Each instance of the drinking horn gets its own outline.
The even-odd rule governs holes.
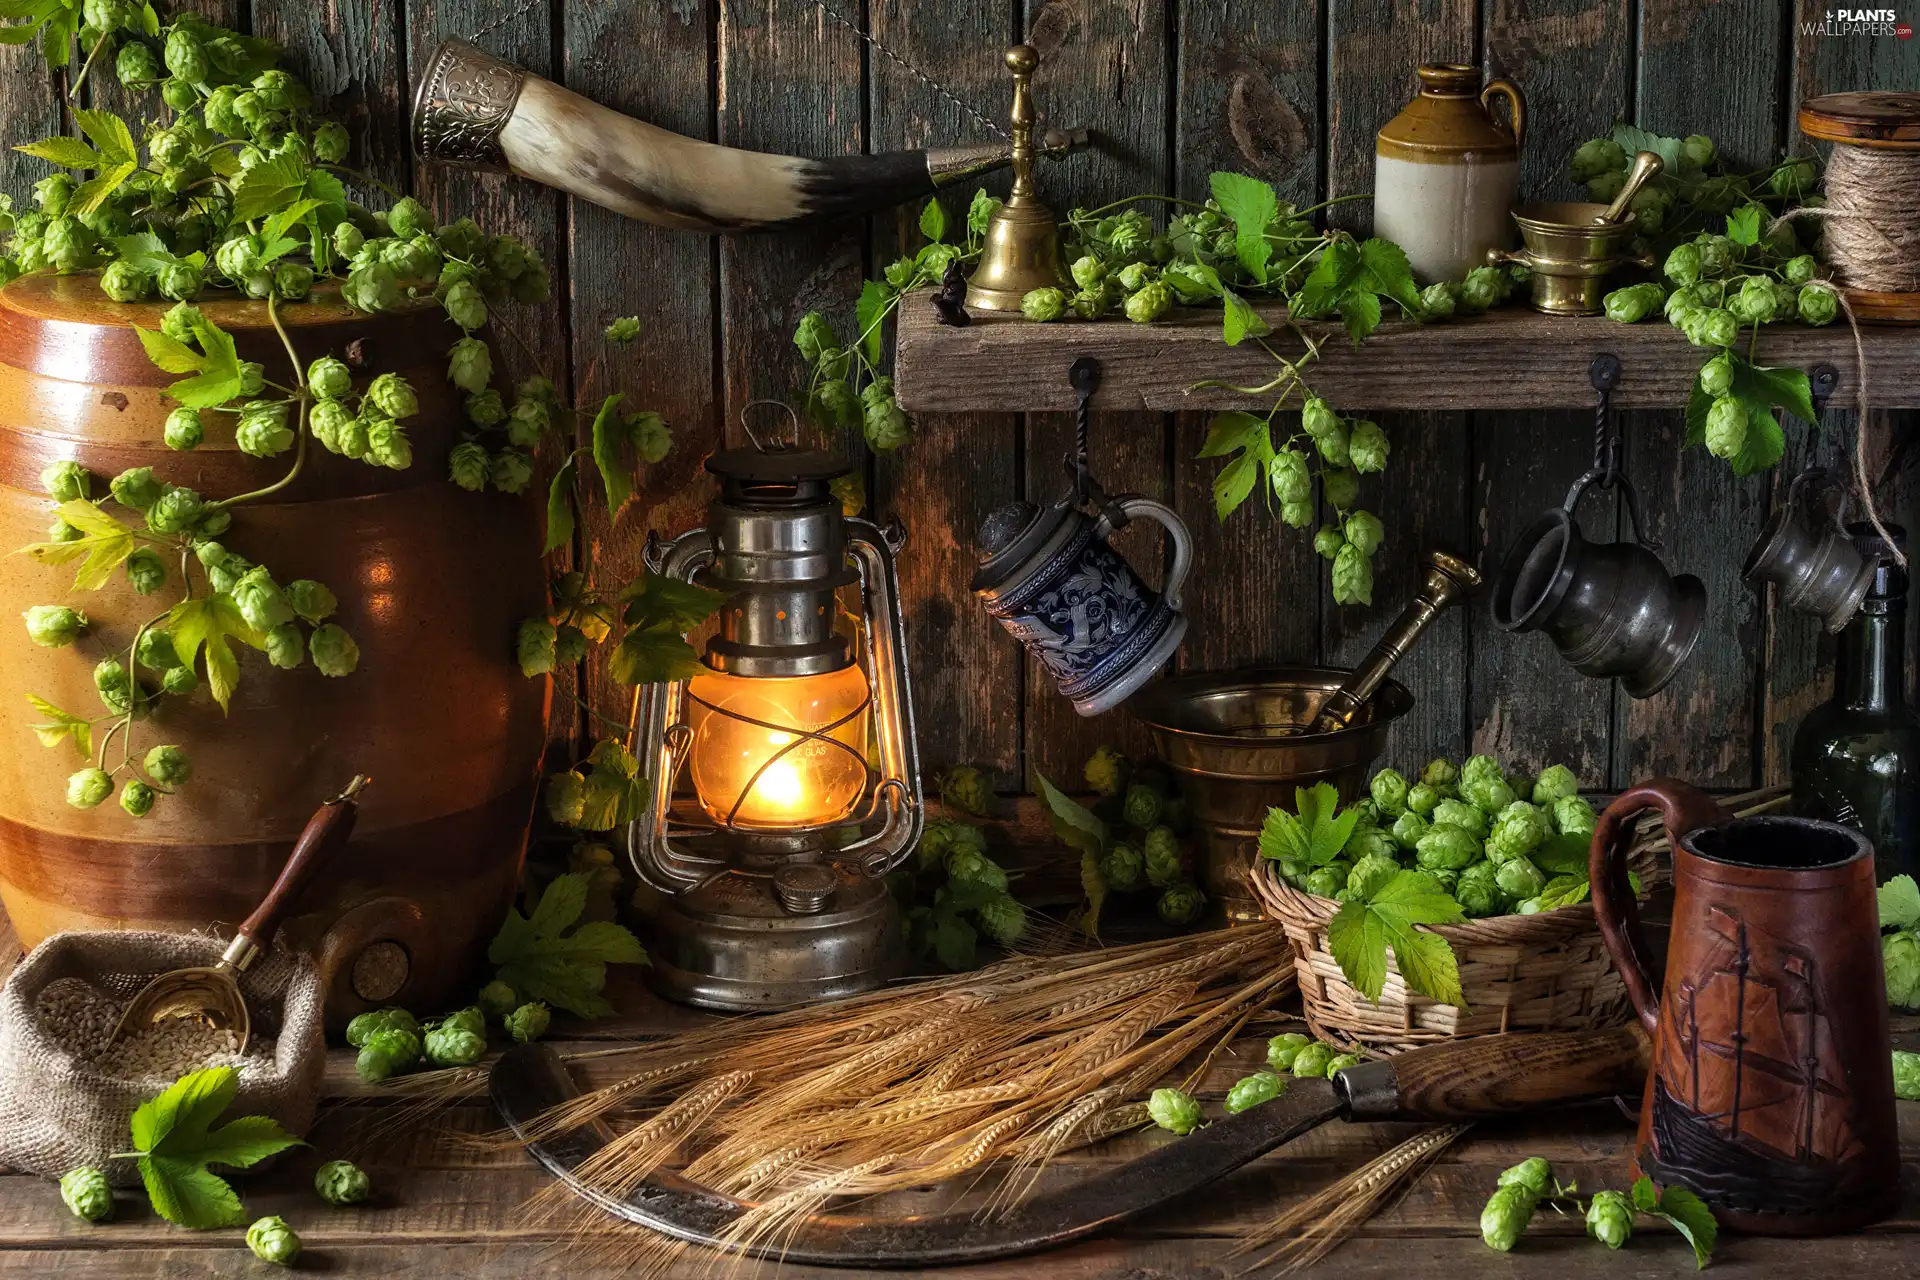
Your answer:
[[[416,150],[423,159],[515,173],[635,218],[670,228],[714,232],[781,228],[853,215],[930,196],[939,189],[1010,163],[1009,142],[818,159],[753,152],[691,139],[614,111],[462,42],[443,42],[429,61],[414,103],[412,126]],[[1088,145],[1088,130],[1047,131],[1039,150],[1057,157]]]

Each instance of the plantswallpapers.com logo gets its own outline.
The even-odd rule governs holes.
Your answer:
[[[1904,40],[1912,38],[1913,30],[1911,25],[1900,20],[1895,10],[1887,8],[1826,9],[1822,20],[1800,22],[1800,34],[1804,36],[1849,36],[1892,37]]]

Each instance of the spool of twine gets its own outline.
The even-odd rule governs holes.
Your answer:
[[[1888,293],[1920,292],[1920,150],[1900,150],[1835,143],[1825,174],[1826,206],[1801,214],[1823,221],[1829,260],[1839,284],[1849,288]]]

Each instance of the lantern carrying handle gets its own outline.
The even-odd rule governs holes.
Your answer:
[[[801,427],[799,414],[790,403],[776,398],[762,398],[749,401],[741,407],[739,415],[740,426],[757,452],[764,454],[784,452],[798,448]],[[775,406],[785,411],[791,423],[793,435],[790,444],[771,439],[764,441],[754,430],[748,419],[749,411],[762,406]]]

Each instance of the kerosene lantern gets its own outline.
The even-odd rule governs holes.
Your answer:
[[[629,830],[631,860],[650,893],[650,982],[669,999],[722,1010],[780,1009],[872,989],[903,966],[900,919],[884,878],[914,847],[923,826],[923,804],[894,560],[902,532],[845,516],[829,485],[849,468],[824,453],[756,446],[719,452],[705,463],[722,488],[703,525],[665,544],[650,537],[646,561],[656,572],[726,593],[717,632],[702,654],[703,669],[687,680],[645,686],[638,701],[635,739],[651,790],[647,811]],[[842,605],[858,586],[859,607]],[[675,795],[684,776],[692,797]]]

